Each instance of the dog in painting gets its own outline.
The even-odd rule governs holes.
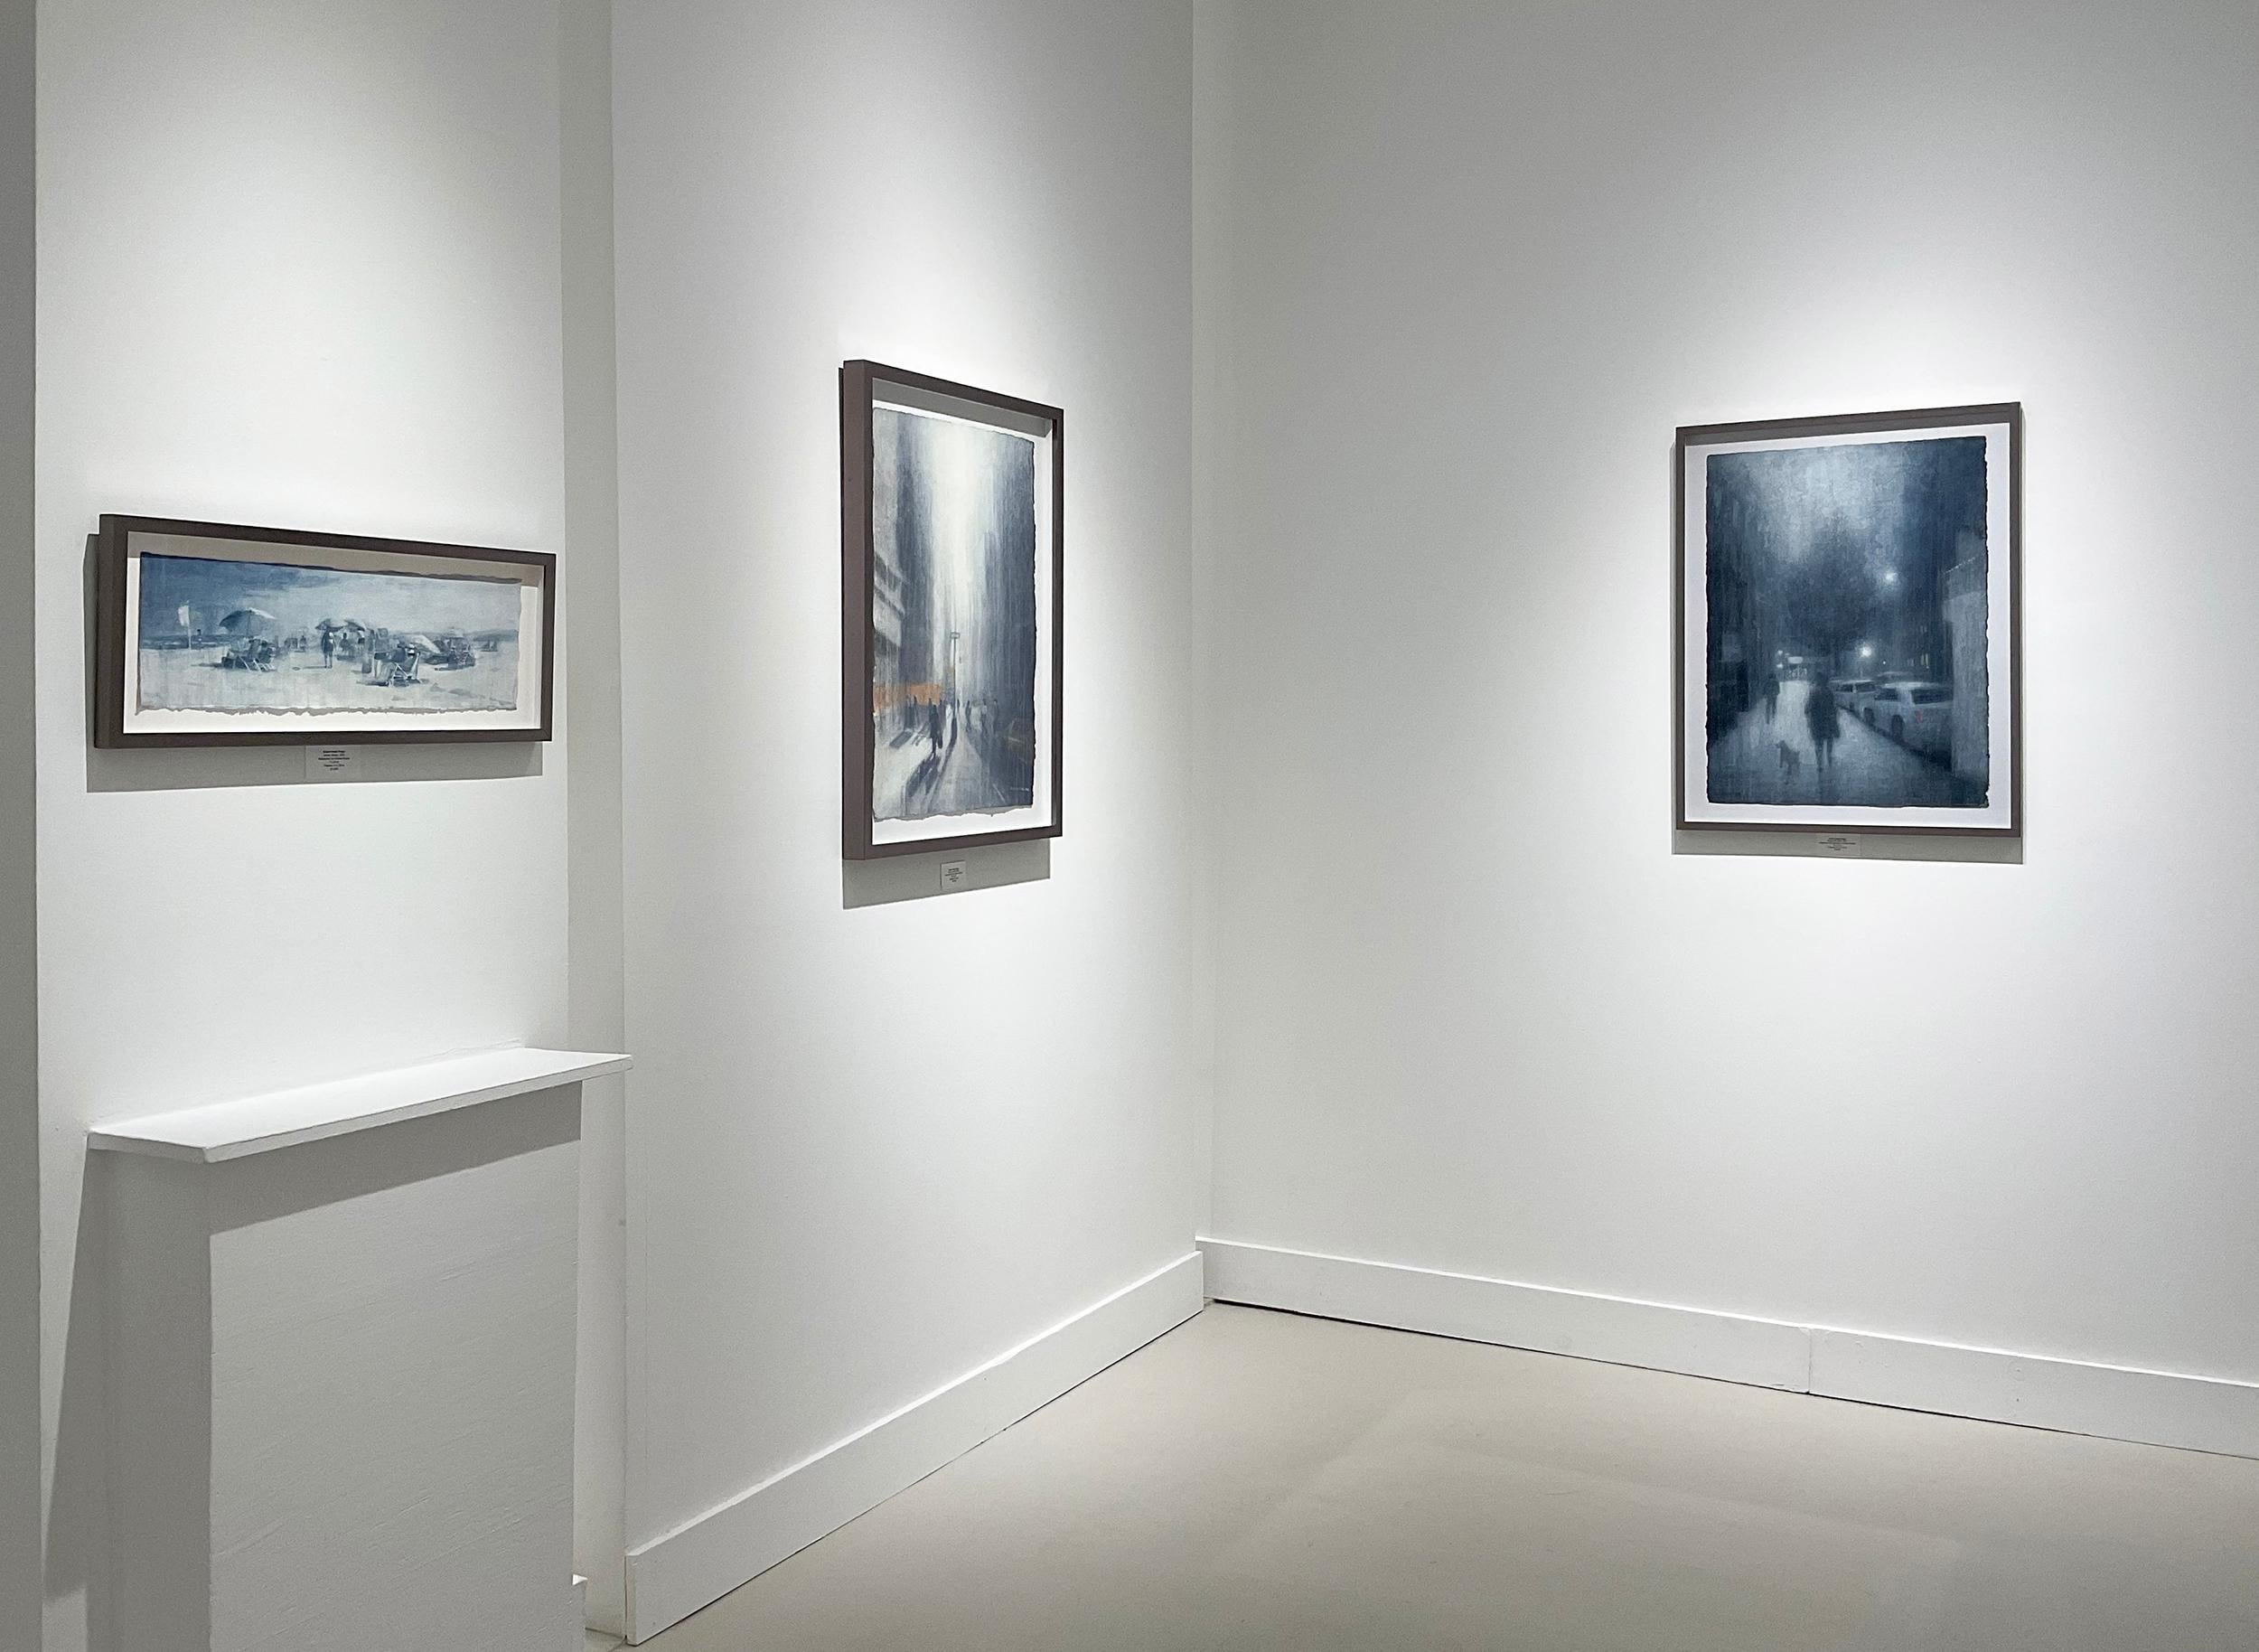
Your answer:
[[[1794,780],[1798,776],[1801,761],[1801,753],[1787,741],[1784,739],[1776,741],[1778,767],[1782,777],[1786,780]]]

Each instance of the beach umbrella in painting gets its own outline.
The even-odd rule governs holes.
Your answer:
[[[252,635],[273,628],[277,623],[275,615],[256,607],[246,607],[230,612],[220,621],[220,630],[235,635]]]

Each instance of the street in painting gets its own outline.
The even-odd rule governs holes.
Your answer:
[[[1713,803],[1982,810],[1992,792],[1988,658],[1987,442],[1981,434],[1904,440],[1843,441],[1709,454],[1704,465],[1707,799]]]
[[[876,821],[911,821],[1026,809],[1035,800],[1036,749],[1037,584],[1036,447],[1029,437],[959,419],[879,405],[872,409],[872,816]]]

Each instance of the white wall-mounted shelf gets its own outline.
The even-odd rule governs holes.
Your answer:
[[[219,1162],[623,1072],[633,1064],[627,1055],[519,1047],[482,1052],[338,1081],[106,1123],[89,1131],[89,1148],[208,1163]]]
[[[511,1047],[101,1125],[89,1139],[108,1154],[101,1202],[111,1278],[112,1435],[117,1652],[238,1652],[280,1643],[359,1652],[430,1644],[534,1652],[578,1647],[582,1616],[570,1590],[581,1081],[626,1069],[621,1055]],[[413,1576],[414,1591],[370,1590],[370,1578]],[[427,1529],[453,1535],[436,1555]],[[445,1113],[436,1131],[404,1123]]]

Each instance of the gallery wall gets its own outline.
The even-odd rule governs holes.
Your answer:
[[[1233,11],[1230,117],[1203,160],[1230,172],[1222,251],[1233,356],[1219,564],[1221,1047],[1211,1232],[1224,1240],[1787,1321],[2216,1377],[2259,1381],[2259,1206],[2248,1195],[2259,1121],[2251,1105],[2259,770],[2244,756],[2244,689],[2259,596],[2259,478],[2246,450],[2259,397],[2256,14],[2247,4],[2063,5],[1376,5],[1249,0]],[[2027,835],[2020,859],[1848,859],[1701,850],[1671,833],[1670,451],[1679,424],[2020,399],[2029,418],[2023,603]]]
[[[99,1177],[81,1153],[88,1122],[565,1032],[566,747],[390,748],[369,782],[308,784],[298,750],[90,753],[86,730],[82,577],[87,536],[104,510],[556,549],[561,537],[558,40],[554,0],[358,0],[297,9],[247,0],[75,0],[44,8],[39,57],[38,753],[48,1652],[99,1645],[107,1608]]]
[[[34,0],[0,0],[0,1647],[35,1648],[39,1631],[39,1212],[33,611],[33,532],[35,157]]]
[[[1187,1257],[1193,1223],[1192,1110],[1212,1060],[1210,893],[1200,752],[1209,711],[1206,578],[1189,549],[1191,7],[1002,1],[949,6],[681,3],[620,10],[614,36],[629,1041],[639,1056],[629,1101],[628,1531],[646,1629],[886,1494],[966,1416],[997,1417],[971,1375],[1092,1309]],[[938,855],[843,868],[840,855],[839,365],[864,356],[1065,408],[1065,835],[1054,845],[971,851],[969,889],[938,897]]]
[[[621,683],[612,182],[612,0],[559,0],[563,288],[564,504],[570,576],[563,689],[574,744],[568,778],[569,1039],[576,1050],[625,1050],[622,822]],[[586,1620],[611,1634],[624,1630],[624,1075],[583,1085],[574,1569],[585,1578]]]
[[[101,1191],[80,1150],[88,1122],[518,1039],[628,1044],[642,1061],[632,1091],[592,1092],[583,1254],[581,1550],[599,1618],[650,1632],[852,1514],[1197,1302],[1190,1235],[1807,1325],[2259,1382],[2249,1084],[2258,782],[2238,740],[2259,492],[2242,435],[2259,408],[2249,6],[1648,5],[848,3],[357,0],[298,11],[244,0],[83,0],[45,8],[38,63],[36,515],[1,528],[0,709],[28,699],[21,587],[37,571],[36,859],[1,867],[0,1234],[30,1199],[30,1052],[38,1048],[41,1277],[1,1274],[0,1335],[0,1453],[36,1438],[45,1463],[47,1652],[99,1645],[107,1601]],[[2027,407],[2026,841],[2019,853],[1832,859],[1675,840],[1670,831],[1669,444],[1683,423],[2014,398]],[[394,751],[368,783],[309,784],[295,751],[90,753],[85,729],[84,541],[105,509],[531,546],[565,552],[564,747]],[[942,896],[938,856],[839,861],[838,366],[864,355],[1066,408],[1065,837],[963,855],[971,887]],[[0,98],[0,467],[26,468],[33,115],[23,87]],[[31,753],[0,716],[0,809],[31,810]],[[9,1359],[40,1361],[42,1427],[12,1428]],[[0,1505],[0,1612],[32,1547]]]

